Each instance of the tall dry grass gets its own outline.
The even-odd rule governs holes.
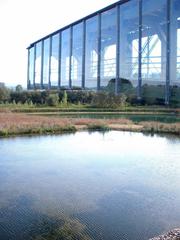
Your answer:
[[[149,132],[162,133],[170,133],[178,135],[180,135],[180,123],[174,123],[168,124],[170,123],[153,122],[141,122],[141,123],[143,126],[143,131]]]
[[[133,121],[126,119],[99,119],[77,118],[79,119],[73,118],[64,118],[43,116],[29,115],[18,113],[4,112],[0,112],[0,136],[4,136],[20,134],[33,134],[50,133],[54,133],[70,131],[74,131],[82,129],[101,130],[113,129],[118,130],[133,131],[137,131],[163,133],[172,133],[180,136],[180,123],[174,123],[172,124],[156,122],[141,122],[138,124],[133,123]]]

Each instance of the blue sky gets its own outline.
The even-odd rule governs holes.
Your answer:
[[[113,3],[118,0],[65,0],[66,1],[58,0],[0,0],[0,36],[1,34],[0,43],[0,82],[4,82],[8,86],[15,86],[20,84],[26,87],[27,69],[27,48],[29,44],[50,33],[66,25]]]

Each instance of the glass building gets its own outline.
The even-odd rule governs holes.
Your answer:
[[[124,93],[130,96],[135,96],[140,99],[145,99],[153,103],[176,103],[180,102],[180,0],[121,0],[80,20],[69,25],[31,44],[28,48],[28,80],[27,85],[28,89],[81,89],[113,92],[117,94]]]

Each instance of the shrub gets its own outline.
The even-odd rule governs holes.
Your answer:
[[[3,86],[4,87],[0,87],[0,103],[4,103],[8,101],[9,101],[10,94],[10,90],[7,88]]]
[[[59,102],[59,98],[58,94],[50,94],[47,99],[47,102],[46,102],[48,106],[57,106]]]
[[[16,86],[16,92],[22,92],[23,90],[22,84],[21,86],[20,84]]]
[[[127,102],[127,98],[125,94],[117,95],[117,96],[111,93],[101,92],[95,94],[92,100],[92,106],[96,107],[105,108],[115,108],[122,107],[126,106]]]
[[[68,102],[68,98],[67,93],[65,90],[63,94],[62,102],[61,102],[63,106],[67,106]]]

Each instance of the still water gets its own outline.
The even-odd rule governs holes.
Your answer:
[[[36,239],[37,235],[44,231],[42,222],[45,222],[54,227],[63,219],[67,218],[80,223],[87,238],[76,238],[80,239],[109,240],[145,240],[176,227],[180,227],[180,139],[171,136],[147,135],[140,133],[135,133],[110,131],[104,134],[99,132],[78,132],[74,134],[55,136],[21,137],[5,139],[0,139],[0,240],[23,240]],[[45,229],[49,230],[46,224]]]

